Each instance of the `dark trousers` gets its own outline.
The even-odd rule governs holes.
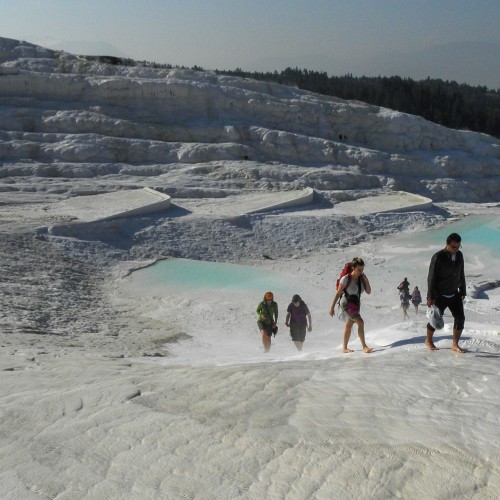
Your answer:
[[[443,315],[446,308],[448,308],[453,316],[454,320],[454,330],[463,330],[465,321],[465,317],[463,304],[463,300],[459,294],[455,294],[453,297],[449,298],[442,296],[438,296],[435,300],[435,304]],[[427,328],[433,332],[436,330],[429,324],[427,324]]]

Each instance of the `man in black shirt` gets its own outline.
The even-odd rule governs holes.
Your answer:
[[[461,237],[456,233],[451,233],[446,240],[446,247],[433,255],[429,266],[427,300],[428,307],[437,306],[442,314],[447,307],[452,314],[454,319],[452,350],[461,353],[465,352],[458,344],[461,335],[464,327],[465,317],[464,313],[463,300],[466,295],[466,289],[463,254],[460,250],[461,246]],[[428,322],[427,327],[427,336],[425,344],[429,350],[438,350],[433,341],[433,335],[435,330]]]

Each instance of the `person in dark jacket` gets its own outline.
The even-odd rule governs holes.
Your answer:
[[[306,330],[310,332],[312,331],[312,318],[308,307],[298,294],[294,294],[292,300],[287,309],[287,314],[285,322],[285,325],[290,328],[290,335],[298,351],[302,351],[304,340],[305,342]]]
[[[464,259],[461,250],[461,237],[456,233],[452,233],[447,238],[445,248],[434,254],[430,263],[428,276],[427,307],[434,305],[443,313],[447,307],[454,317],[452,350],[461,353],[465,352],[458,344],[464,327],[465,317],[463,303],[466,293],[466,287],[464,269]],[[429,350],[438,350],[433,341],[433,335],[435,330],[428,322],[427,327],[427,334],[425,344]]]
[[[404,279],[397,288],[401,294],[402,293],[409,294],[409,290],[410,284],[406,277]]]

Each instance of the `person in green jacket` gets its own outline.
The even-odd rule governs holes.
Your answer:
[[[258,317],[257,324],[261,335],[265,353],[269,352],[271,347],[271,338],[274,332],[275,336],[277,331],[278,309],[278,305],[274,300],[274,296],[272,292],[267,292],[264,296],[263,300],[259,303],[256,310]]]

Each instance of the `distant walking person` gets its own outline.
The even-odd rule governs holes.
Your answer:
[[[346,319],[343,342],[343,353],[349,353],[354,351],[348,348],[348,343],[350,338],[352,327],[356,323],[358,327],[358,334],[364,353],[370,353],[373,349],[367,346],[365,341],[364,322],[360,314],[360,297],[362,292],[371,293],[371,287],[367,277],[364,273],[365,262],[360,258],[354,258],[352,261],[352,271],[344,276],[340,279],[338,288],[329,311],[330,316],[334,316],[335,306],[340,299],[340,307],[342,310],[342,314]]]
[[[418,286],[415,286],[411,296],[411,301],[415,309],[415,313],[418,314],[418,312],[419,306],[422,301],[421,294],[418,288]]]
[[[409,289],[410,285],[406,277],[404,279],[397,288],[400,292],[406,292],[408,295],[409,293]]]
[[[461,237],[456,233],[452,233],[447,238],[445,248],[434,254],[430,263],[428,275],[428,282],[427,303],[428,307],[435,305],[440,311],[442,315],[447,307],[454,317],[452,350],[461,353],[465,352],[458,344],[464,327],[465,317],[463,303],[466,293],[466,286],[464,268],[464,259],[461,250]],[[438,350],[433,341],[433,336],[435,329],[428,322],[427,327],[427,335],[425,344],[429,350]]]
[[[403,320],[405,321],[410,319],[408,313],[408,311],[410,303],[410,295],[404,291],[400,293],[400,299],[401,307],[403,311]]]
[[[264,296],[263,300],[258,305],[256,310],[258,317],[257,324],[261,335],[265,353],[269,352],[271,347],[271,338],[274,333],[275,336],[277,331],[278,309],[278,305],[274,300],[274,296],[272,292],[267,292]]]
[[[310,333],[312,330],[312,320],[310,312],[307,306],[298,294],[297,294],[292,297],[292,302],[288,305],[287,314],[285,322],[286,326],[290,328],[290,335],[298,351],[302,351],[303,344],[305,340],[306,332],[306,328]]]

